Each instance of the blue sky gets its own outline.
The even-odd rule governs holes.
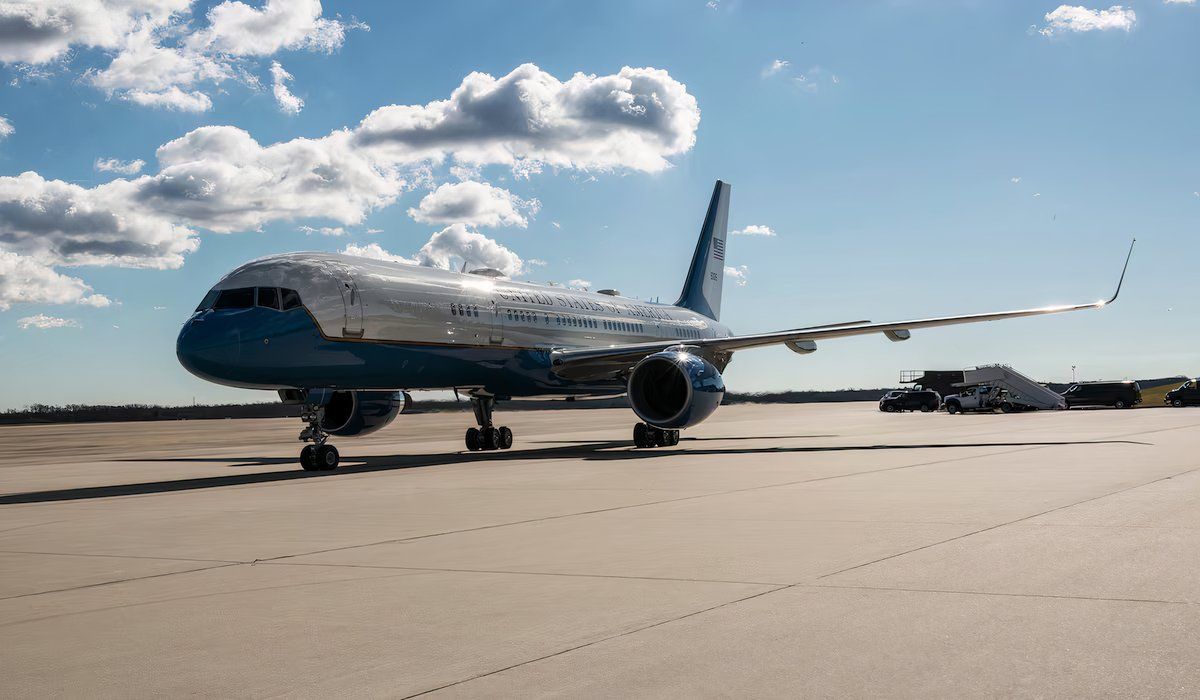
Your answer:
[[[585,281],[648,299],[677,295],[714,179],[733,183],[731,228],[768,227],[774,234],[732,238],[722,320],[742,333],[868,318],[877,321],[1093,300],[1110,294],[1130,237],[1139,241],[1120,303],[1098,312],[917,332],[903,345],[875,337],[830,341],[806,358],[778,348],[740,353],[726,375],[736,391],[890,385],[902,368],[955,368],[1001,361],[1048,380],[1120,378],[1195,373],[1200,365],[1200,277],[1192,270],[1200,256],[1200,4],[1151,0],[1110,8],[1037,2],[677,2],[413,3],[371,2],[223,3],[145,0],[146,15],[126,15],[105,3],[0,3],[0,24],[29,34],[0,52],[0,334],[0,405],[265,400],[268,394],[219,388],[190,377],[174,360],[174,339],[185,316],[221,274],[253,257],[292,250],[366,250],[445,265],[466,249],[481,263],[507,266],[531,281]],[[548,106],[568,104],[572,85],[587,93],[581,119],[535,147],[512,143],[507,111],[430,157],[396,134],[396,120],[450,97],[474,71],[483,87],[515,86],[514,69],[546,83]],[[326,200],[299,197],[281,171],[334,178],[346,191]],[[390,130],[366,157],[360,122],[374,111]],[[632,76],[634,113],[607,89]],[[124,174],[100,166],[112,168],[143,160],[141,171]],[[273,63],[291,76],[274,89]]]

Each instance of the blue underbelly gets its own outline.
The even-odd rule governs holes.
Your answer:
[[[478,386],[498,395],[519,396],[580,393],[620,393],[624,385],[617,381],[582,385],[562,380],[551,372],[548,350],[486,346],[444,345],[428,343],[325,338],[303,308],[284,312],[255,308],[235,311],[207,312],[185,324],[177,344],[177,354],[184,367],[201,378],[225,385],[263,389],[327,387],[345,389],[429,389]]]

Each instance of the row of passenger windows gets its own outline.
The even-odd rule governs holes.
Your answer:
[[[635,333],[643,333],[645,328],[644,324],[622,321],[597,320],[592,318],[567,314],[549,313],[515,309],[505,309],[505,316],[507,321],[511,322],[553,325],[562,327],[600,329],[615,331]]]
[[[631,332],[636,333],[640,333],[644,332],[644,324],[620,321],[603,321],[604,330]]]
[[[693,338],[697,339],[702,338],[702,334],[698,329],[687,327],[676,327],[673,329],[676,336],[682,338]]]
[[[195,311],[210,309],[216,310],[249,308],[256,306],[280,310],[287,310],[300,307],[302,303],[298,292],[292,289],[269,287],[249,287],[221,290],[210,290]]]

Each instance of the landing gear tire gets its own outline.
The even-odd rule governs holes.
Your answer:
[[[315,471],[331,471],[337,468],[340,458],[338,450],[333,445],[325,444],[316,448],[314,454]]]
[[[634,427],[634,443],[636,447],[641,448],[664,447],[678,445],[680,438],[680,430],[663,429],[638,422]]]
[[[325,409],[323,405],[306,403],[302,406],[301,419],[308,425],[300,433],[299,440],[312,443],[305,446],[302,450],[300,457],[300,462],[303,469],[307,471],[328,471],[338,468],[339,456],[337,449],[327,443],[328,433],[321,427]]]
[[[489,427],[482,429],[482,439],[483,449],[488,450],[495,450],[500,448],[500,443],[499,430],[494,427]]]
[[[496,398],[487,394],[480,393],[471,395],[471,402],[478,428],[471,428],[467,430],[465,438],[466,445],[469,451],[507,449],[511,448],[513,441],[513,432],[506,426],[495,427],[492,420]]]
[[[303,469],[307,471],[317,471],[317,466],[315,454],[316,450],[316,446],[312,445],[306,445],[302,450],[300,457],[300,462]]]
[[[650,439],[649,426],[640,422],[634,425],[633,435],[635,446],[639,448],[650,447]]]

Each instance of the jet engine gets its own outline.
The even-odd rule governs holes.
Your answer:
[[[390,424],[408,403],[407,395],[401,392],[387,391],[334,391],[330,397],[325,409],[320,425],[321,429],[330,434],[340,436],[356,436],[372,433]]]
[[[647,424],[663,429],[680,429],[697,425],[711,415],[721,403],[725,392],[722,376],[713,364],[701,357],[682,350],[667,350],[649,356],[640,361],[631,372],[628,383],[628,395],[631,406],[636,415]]]

